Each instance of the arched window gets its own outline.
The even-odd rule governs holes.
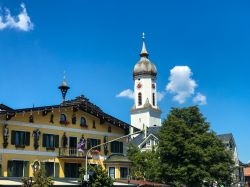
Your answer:
[[[152,101],[154,107],[155,105],[155,93],[153,93],[152,96]]]
[[[66,122],[67,120],[67,118],[65,114],[60,114],[60,122]]]
[[[142,105],[142,95],[140,91],[138,94],[138,104],[139,106]]]
[[[81,117],[80,120],[80,126],[87,126],[86,119],[83,117]]]

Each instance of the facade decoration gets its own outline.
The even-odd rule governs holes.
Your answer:
[[[50,117],[50,121],[49,122],[53,124],[54,122],[54,114],[51,114]]]
[[[33,114],[30,114],[29,119],[29,123],[34,123],[34,119]]]
[[[62,147],[65,148],[67,147],[68,143],[68,139],[66,135],[66,133],[65,131],[62,137]]]
[[[39,129],[37,129],[33,131],[32,135],[34,138],[34,148],[37,149],[38,149],[39,145],[39,140],[41,133]]]
[[[104,154],[107,155],[108,153],[108,145],[109,144],[104,144]],[[104,143],[106,143],[108,141],[108,137],[106,136],[104,136]]]
[[[78,143],[78,149],[80,152],[84,152],[85,148],[86,140],[84,139],[84,135],[81,136],[83,137],[81,137],[79,142]]]
[[[40,162],[37,160],[35,160],[32,164],[32,168],[33,172],[36,172],[40,167]]]
[[[3,146],[5,149],[8,145],[9,130],[8,125],[6,124],[4,125],[3,134]]]

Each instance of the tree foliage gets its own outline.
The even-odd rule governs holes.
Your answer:
[[[151,151],[146,151],[142,152],[136,147],[130,144],[129,146],[128,153],[128,158],[133,162],[131,168],[131,176],[133,179],[140,180],[144,180],[157,182],[160,181],[160,172],[159,167],[160,169],[159,157],[158,153],[155,150]]]
[[[91,173],[90,175],[89,182],[91,186],[92,187],[110,187],[112,186],[114,181],[113,180],[112,178],[108,176],[108,173],[101,167],[103,166],[98,165],[96,166],[89,166],[88,169],[89,173]],[[84,181],[85,169],[85,167],[81,167],[83,168],[80,168],[80,177],[79,182],[80,182]]]
[[[195,107],[181,108],[173,108],[167,118],[163,123],[162,127],[159,132],[159,148],[158,148],[161,164],[161,176],[164,182],[171,184],[173,186],[180,186],[185,185],[189,187],[193,187],[205,185],[210,185],[216,182],[217,183],[223,185],[228,185],[231,183],[231,179],[233,167],[233,163],[232,156],[229,151],[226,150],[224,145],[218,138],[215,133],[211,132],[209,124],[200,112],[198,107],[194,106]]]
[[[53,184],[52,178],[46,176],[44,171],[40,168],[38,169],[33,173],[34,177],[32,179],[32,187],[47,187]],[[22,180],[23,185],[21,186],[25,187],[29,187],[29,179],[28,177],[24,177]]]

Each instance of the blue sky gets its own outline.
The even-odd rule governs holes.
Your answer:
[[[131,99],[116,97],[123,90],[133,88],[132,70],[138,60],[141,47],[141,33],[145,31],[147,49],[150,54],[150,60],[157,65],[158,73],[158,91],[166,94],[159,104],[163,112],[162,119],[166,117],[171,107],[181,107],[193,105],[193,99],[198,92],[207,98],[207,104],[199,107],[211,124],[211,128],[218,133],[233,133],[238,147],[240,159],[246,163],[250,158],[250,151],[248,141],[250,127],[249,118],[250,106],[249,102],[250,94],[250,78],[249,74],[250,64],[250,1],[219,1],[135,1],[51,1],[47,0],[39,1],[17,1],[0,0],[0,15],[4,18],[1,23],[5,23],[0,30],[0,103],[16,108],[56,104],[61,101],[61,96],[57,86],[61,83],[64,71],[66,71],[68,84],[72,86],[66,98],[71,98],[83,94],[100,107],[106,112],[130,123],[130,115],[129,111],[133,103]],[[194,93],[181,104],[172,98],[177,94],[166,90],[166,85],[169,84],[170,70],[177,66],[187,66],[192,73],[187,79],[195,81]],[[15,19],[16,16],[24,13],[25,7],[32,25],[26,24]],[[10,12],[14,22],[6,24],[6,7]],[[27,22],[27,17],[23,17]]]

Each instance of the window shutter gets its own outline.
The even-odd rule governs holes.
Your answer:
[[[24,161],[24,177],[28,177],[29,175],[29,161]]]
[[[120,147],[119,153],[123,153],[123,142],[119,142],[120,144],[119,149]]]
[[[111,142],[111,153],[115,152],[114,151],[114,143],[116,142]]]
[[[55,147],[58,148],[59,146],[59,135],[54,135],[55,141]]]
[[[45,147],[46,147],[46,134],[43,134],[43,142],[42,146]]]
[[[42,173],[45,174],[46,173],[45,166],[45,162],[40,162],[41,166]]]
[[[55,163],[55,178],[59,178],[59,163]]]
[[[101,140],[99,138],[97,141],[97,145],[101,144]],[[97,149],[97,150],[101,151],[101,147],[100,145]]]
[[[12,177],[13,175],[13,161],[9,160],[8,159],[7,166],[7,175],[8,177]]]
[[[15,145],[16,140],[14,139],[16,139],[15,132],[17,131],[12,130],[11,133],[11,144],[14,145]]]
[[[87,149],[90,149],[91,147],[91,139],[88,138],[87,141]]]
[[[4,176],[2,174],[2,164],[0,164],[0,177]]]
[[[30,145],[30,132],[25,132],[25,145],[28,146]]]

